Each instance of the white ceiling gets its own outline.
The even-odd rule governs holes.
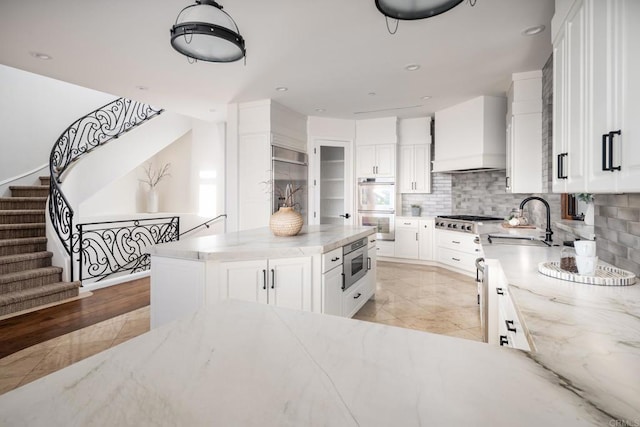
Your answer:
[[[147,102],[174,111],[210,120],[223,119],[227,103],[271,98],[303,114],[351,119],[387,116],[414,117],[428,115],[440,109],[479,95],[505,95],[512,73],[540,69],[551,55],[550,22],[554,9],[554,0],[478,0],[474,8],[466,1],[445,14],[419,21],[400,21],[397,34],[389,35],[384,16],[379,13],[373,0],[219,0],[238,25],[248,47],[246,63],[217,64],[202,62],[191,64],[169,46],[169,31],[179,11],[194,1],[140,0],[1,0],[0,5],[0,63],[98,90]],[[520,35],[523,29],[540,24],[547,26],[541,35],[527,37]],[[39,60],[28,54],[35,51],[51,55],[53,60]],[[412,62],[422,66],[411,73],[403,68]],[[276,92],[278,86],[288,86],[288,92]],[[353,112],[387,110],[366,115]],[[424,95],[433,97],[422,101]]]

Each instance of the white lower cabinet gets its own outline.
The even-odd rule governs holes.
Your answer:
[[[526,328],[517,311],[514,303],[509,293],[508,283],[501,266],[497,260],[485,260],[484,267],[483,285],[487,287],[486,292],[487,297],[486,314],[486,322],[488,343],[501,346],[505,346],[530,351],[531,347],[528,340]]]
[[[436,230],[437,252],[437,258],[438,262],[451,266],[470,273],[475,273],[476,269],[475,260],[483,254],[478,235],[444,230]]]
[[[395,257],[395,242],[386,240],[378,240],[376,243],[376,248],[377,256],[382,257]]]
[[[220,295],[223,299],[230,298],[275,305],[281,307],[310,311],[312,307],[312,295],[311,257],[303,257],[299,258],[289,258],[247,261],[224,262],[220,264]]]
[[[399,218],[396,220],[395,243],[395,257],[410,259],[419,259],[419,219],[413,219]]]
[[[322,304],[322,313],[327,314],[341,316],[342,314],[342,294],[343,272],[342,265],[335,267],[322,275],[322,287],[323,291],[322,296],[323,299]]]
[[[435,223],[434,219],[425,219],[419,221],[419,260],[430,261],[434,260],[434,235]]]

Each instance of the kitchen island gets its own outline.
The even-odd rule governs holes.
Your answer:
[[[443,426],[464,425],[487,426],[544,426],[609,425],[610,418],[588,403],[563,379],[522,352],[471,341],[343,318],[246,302],[228,300],[202,307],[195,313],[0,396],[0,425],[12,426],[91,425],[138,426],[142,425],[235,426]]]
[[[497,265],[504,273],[508,282],[508,293],[511,295],[535,348],[526,356],[533,362],[556,377],[559,385],[569,390],[581,399],[581,406],[595,408],[615,420],[606,425],[625,426],[640,425],[640,285],[624,286],[599,286],[566,281],[546,276],[538,272],[538,263],[560,260],[560,247],[548,247],[538,244],[499,241],[489,244],[485,234],[482,242],[486,261],[497,260]]]
[[[149,249],[151,256],[151,327],[153,328],[193,312],[202,306],[231,298],[321,313],[351,317],[374,294],[376,277],[374,228],[326,225],[311,225],[303,228],[299,235],[288,237],[275,237],[268,228],[262,228],[188,239],[154,246]],[[344,268],[350,260],[349,256],[344,258],[344,247],[364,240],[360,257]],[[365,275],[354,284],[348,282],[353,269],[367,270]]]

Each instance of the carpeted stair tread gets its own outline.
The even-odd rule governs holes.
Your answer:
[[[51,258],[53,255],[53,253],[48,251],[41,251],[39,252],[34,252],[22,254],[16,254],[12,255],[0,256],[0,264],[4,264],[17,262],[36,259],[45,258]]]
[[[47,197],[0,197],[0,210],[18,210],[31,209],[44,210],[46,205]]]
[[[47,243],[47,237],[33,237],[31,238],[26,238],[4,239],[0,239],[0,247],[26,244],[30,244]]]
[[[40,223],[44,221],[45,217],[45,210],[23,209],[20,210],[0,210],[0,223],[4,224],[29,223]]]
[[[12,239],[36,237],[44,237],[46,234],[46,224],[35,222],[34,223],[14,224],[0,224],[0,239]]]
[[[46,228],[46,223],[18,223],[14,224],[0,224],[0,230],[5,229],[25,229],[42,228]]]
[[[80,282],[57,282],[33,288],[4,294],[0,295],[0,315],[4,315],[42,305],[49,303],[71,298],[79,294]]]
[[[23,185],[19,186],[10,186],[9,189],[12,190],[28,189],[32,189],[39,190],[45,188],[49,188],[48,186],[40,185],[32,185],[28,186],[26,185]]]
[[[51,267],[46,267],[34,269],[18,272],[0,275],[0,285],[9,283],[14,282],[37,278],[54,274],[62,274],[63,269],[59,267],[49,266]]]
[[[42,251],[38,252],[32,252],[0,256],[0,275],[8,274],[28,270],[36,269],[46,267],[50,267],[52,264],[52,253],[47,251]]]

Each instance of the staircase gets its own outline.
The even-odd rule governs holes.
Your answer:
[[[62,268],[51,266],[52,253],[46,251],[47,243],[45,228],[45,207],[49,190],[49,177],[40,177],[41,185],[31,186],[10,186],[11,197],[0,198],[0,316],[78,296],[80,282],[61,282]]]

